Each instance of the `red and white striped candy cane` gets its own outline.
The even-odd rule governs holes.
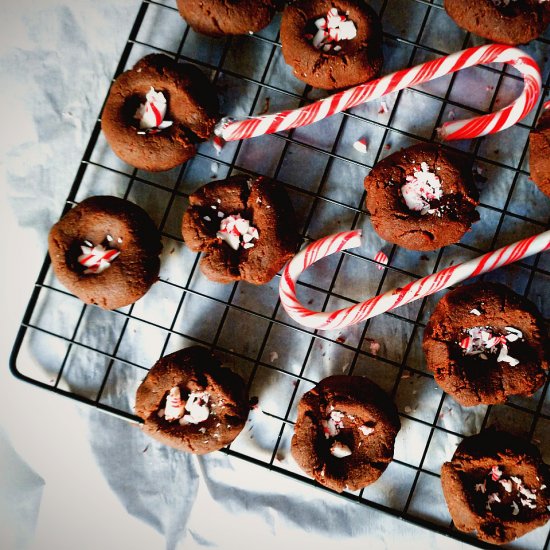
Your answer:
[[[376,98],[441,77],[472,66],[491,63],[506,63],[512,65],[524,76],[524,89],[518,98],[512,103],[496,112],[468,119],[445,122],[440,130],[441,137],[446,140],[466,139],[478,137],[503,130],[513,125],[525,117],[535,106],[541,91],[541,71],[533,58],[519,49],[501,44],[490,44],[482,46],[470,48],[408,69],[404,69],[375,80],[353,87],[301,108],[234,121],[230,119],[222,119],[218,124],[215,132],[218,138],[228,141],[244,139],[282,131],[311,124],[325,118]]]
[[[295,321],[310,328],[326,330],[338,329],[355,324],[434,293],[472,277],[477,276],[543,251],[550,249],[550,230],[483,255],[477,258],[444,269],[436,273],[411,282],[403,287],[392,290],[353,306],[331,312],[320,312],[309,310],[298,301],[296,294],[296,282],[302,272],[315,262],[336,252],[359,246],[361,242],[361,230],[355,230],[332,235],[313,242],[297,254],[286,266],[281,277],[279,291],[281,302],[285,310]]]

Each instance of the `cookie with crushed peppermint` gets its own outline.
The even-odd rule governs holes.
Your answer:
[[[233,441],[244,427],[249,413],[248,395],[243,379],[229,369],[220,366],[220,362],[206,349],[198,346],[193,346],[178,351],[161,358],[151,369],[137,391],[135,407],[136,414],[144,421],[143,428],[144,432],[163,443],[180,450],[197,454],[204,454],[220,449]]]
[[[164,54],[150,54],[139,60],[131,70],[126,71],[117,77],[110,90],[101,118],[102,129],[108,143],[119,158],[136,168],[149,171],[165,171],[184,163],[195,155],[197,143],[208,139],[212,134],[218,115],[218,102],[216,90],[205,75],[194,65],[179,63]]]
[[[511,45],[525,44],[541,35],[550,23],[550,2],[546,0],[445,0],[444,7],[448,14],[459,27],[491,41]]]
[[[503,403],[509,398],[516,395],[529,396],[538,390],[544,383],[549,366],[547,358],[548,340],[543,318],[533,304],[504,285],[495,283],[481,282],[463,286],[449,292],[439,301],[432,314],[424,332],[423,345],[427,366],[434,373],[434,377],[439,386],[463,406]]]
[[[326,378],[302,397],[298,406],[298,415],[291,444],[292,455],[304,472],[321,484],[338,492],[358,490],[376,481],[382,474],[393,458],[394,442],[400,427],[400,422],[395,405],[379,386],[365,377],[338,375]]]
[[[83,200],[68,212],[51,228],[48,238],[48,248],[54,272],[62,284],[84,302],[111,310],[131,304],[141,298],[158,279],[160,264],[159,255],[162,249],[161,236],[154,222],[142,208],[127,200],[112,196],[94,196]]]
[[[177,7],[181,16],[196,32],[210,36],[217,37],[232,35],[241,35],[252,34],[261,30],[270,23],[280,3],[280,0],[222,0],[177,0]]]
[[[364,181],[367,194],[366,206],[370,213],[373,226],[377,233],[387,241],[409,249],[424,251],[434,250],[459,241],[462,237],[479,218],[476,208],[478,201],[478,194],[474,185],[470,166],[460,158],[433,144],[418,144],[392,154],[376,164]]]
[[[361,0],[300,0],[289,4],[284,8],[281,24],[281,39],[283,55],[286,63],[292,67],[294,76],[314,87],[324,89],[335,89],[344,88],[365,82],[378,76],[383,64],[381,21],[376,12],[366,3]]]
[[[283,186],[264,177],[235,176],[206,184],[189,196],[189,206],[182,219],[182,232],[186,245],[195,252],[203,252],[200,267],[205,276],[214,282],[227,283],[242,280],[257,285],[268,283],[293,255],[299,242],[299,238],[292,204]]]
[[[532,443],[505,432],[487,430],[481,433],[464,439],[457,448],[450,462],[444,463],[441,472],[442,487],[449,511],[457,529],[466,532],[475,531],[478,538],[489,543],[502,544],[509,542],[548,522],[550,518],[550,469],[542,460],[539,450]]]

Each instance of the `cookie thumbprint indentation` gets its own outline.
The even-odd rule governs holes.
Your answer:
[[[423,345],[427,366],[431,370],[438,385],[463,406],[503,403],[509,398],[516,395],[527,396],[537,391],[545,382],[548,363],[546,356],[547,334],[543,319],[533,303],[501,284],[482,282],[462,286],[447,293],[436,306],[427,324],[424,334]]]
[[[137,415],[143,419],[145,433],[165,444],[184,451],[199,454],[215,451],[232,442],[244,427],[249,412],[248,397],[243,379],[230,370],[221,366],[218,360],[205,348],[194,346],[177,351],[160,359],[151,369],[137,391],[135,408]]]
[[[242,280],[255,284],[264,284],[271,280],[275,275],[292,256],[299,241],[294,213],[291,203],[282,185],[262,177],[252,178],[236,176],[204,185],[189,197],[189,207],[183,217],[182,232],[186,244],[192,251],[203,252],[200,267],[204,275],[215,282],[225,283]]]
[[[286,4],[281,23],[281,39],[283,55],[286,63],[292,67],[295,76],[313,87],[331,90],[344,88],[366,82],[379,74],[383,63],[381,22],[376,12],[363,0],[300,0]]]
[[[466,532],[475,531],[479,539],[495,544],[505,544],[550,521],[550,470],[542,460],[541,453],[534,445],[514,435],[489,429],[479,434],[463,439],[449,462],[445,462],[441,470],[442,489],[450,514],[457,529]]]
[[[392,459],[395,438],[400,426],[396,408],[386,394],[375,384],[366,378],[355,376],[332,376],[323,380],[303,396],[298,406],[298,416],[291,445],[292,455],[302,470],[322,485],[339,492],[345,489],[355,490],[365,487],[378,479]]]
[[[69,211],[51,228],[48,239],[48,247],[53,269],[60,282],[85,303],[97,305],[105,309],[116,309],[132,303],[141,298],[158,279],[160,264],[159,255],[162,249],[160,234],[154,222],[142,208],[127,200],[111,196],[96,196],[85,199]]]
[[[197,143],[209,138],[213,131],[218,114],[218,101],[215,89],[205,75],[195,66],[178,62],[162,54],[150,54],[138,61],[134,67],[118,76],[112,86],[101,117],[102,129],[109,144],[116,155],[124,161],[139,169],[150,171],[165,171],[183,163],[195,155]]]
[[[476,208],[478,195],[469,166],[458,157],[433,144],[419,144],[392,154],[376,164],[364,181],[367,194],[367,203],[374,229],[385,240],[409,249],[427,251],[458,242],[479,217]]]

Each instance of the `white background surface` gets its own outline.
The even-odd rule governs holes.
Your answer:
[[[58,218],[138,8],[138,0],[119,0],[112,2],[75,0],[71,2],[45,0],[38,2],[21,1],[4,5],[0,25],[0,118],[2,125],[0,144],[2,248],[0,398],[0,442],[0,548],[57,549],[214,547],[223,549],[265,547],[370,548],[458,548],[462,545],[370,510],[218,453],[200,460],[151,443],[147,455],[141,452],[149,442],[130,424],[100,414],[16,380],[8,372],[8,355],[45,253],[48,228]],[[89,421],[105,426],[101,437],[94,431],[95,455],[90,448]]]

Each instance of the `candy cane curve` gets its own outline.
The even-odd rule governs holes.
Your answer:
[[[285,267],[280,281],[279,292],[282,305],[291,318],[306,327],[323,330],[340,329],[363,321],[439,291],[469,278],[474,277],[533,255],[550,249],[550,230],[487,253],[479,257],[444,269],[434,274],[412,281],[403,287],[392,290],[352,306],[331,312],[320,312],[309,310],[298,301],[296,294],[296,283],[301,273],[317,261],[334,253],[359,246],[361,242],[361,230],[355,230],[332,235],[313,242],[300,251]]]
[[[443,140],[469,139],[501,131],[513,125],[525,117],[535,106],[541,91],[541,72],[535,60],[526,53],[517,48],[500,44],[489,44],[482,46],[470,48],[408,69],[404,69],[375,80],[353,87],[318,101],[297,109],[238,120],[225,118],[218,122],[215,131],[218,140],[230,141],[250,138],[308,125],[368,101],[382,97],[387,94],[420,84],[477,65],[492,63],[506,63],[512,65],[524,76],[524,88],[520,96],[509,105],[493,113],[467,119],[445,122],[438,131]]]

